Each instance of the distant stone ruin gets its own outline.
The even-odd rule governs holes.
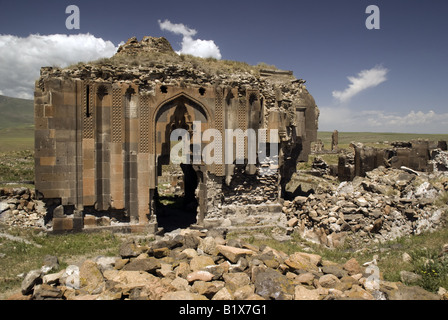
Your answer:
[[[55,231],[67,231],[113,225],[120,222],[127,223],[132,230],[155,232],[161,225],[166,229],[197,224],[209,226],[256,220],[255,216],[265,213],[282,213],[278,202],[299,161],[307,161],[311,150],[311,143],[316,140],[319,110],[301,79],[296,79],[291,72],[268,67],[252,66],[242,63],[177,55],[165,38],[144,37],[142,41],[132,38],[119,48],[115,57],[90,63],[83,63],[63,69],[44,66],[35,88],[35,178],[36,194],[45,201]],[[185,144],[178,163],[173,163],[172,149],[179,143]],[[229,129],[234,135],[227,145],[224,140]],[[252,132],[256,132],[255,157],[253,151]],[[172,139],[175,132],[189,133]],[[168,197],[171,189],[175,195]]]
[[[414,140],[409,142],[392,142],[390,148],[377,148],[366,146],[360,143],[353,143],[354,155],[346,154],[340,154],[339,159],[338,166],[332,170],[338,177],[340,181],[351,181],[355,177],[365,177],[366,173],[382,166],[388,168],[400,169],[401,168],[422,172],[443,171],[448,171],[448,166],[445,165],[446,161],[446,157],[438,155],[446,153],[446,141],[431,142],[427,140]]]

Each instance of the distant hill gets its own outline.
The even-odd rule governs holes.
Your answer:
[[[29,127],[34,125],[34,104],[33,100],[21,99],[17,98],[13,98],[0,95],[0,129],[13,128],[20,128]]]

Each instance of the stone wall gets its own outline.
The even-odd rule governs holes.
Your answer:
[[[371,171],[381,166],[399,169],[404,167],[421,172],[432,172],[434,167],[438,170],[443,171],[445,167],[443,163],[444,156],[438,156],[446,145],[446,141],[439,141],[437,144],[429,141],[416,140],[409,142],[396,142],[391,144],[392,148],[377,148],[366,146],[360,143],[355,143],[351,145],[354,150],[354,159],[352,154],[340,154],[336,174],[341,181],[351,181],[355,177],[365,177],[367,172]]]
[[[207,202],[210,197],[214,207],[219,202],[215,196],[208,197],[207,176],[214,176],[214,183],[223,194],[220,205],[237,202],[239,205],[277,202],[295,169],[298,161],[307,161],[312,142],[316,139],[319,110],[304,84],[305,81],[295,78],[290,71],[265,70],[240,64],[175,55],[166,39],[146,37],[140,42],[132,38],[118,50],[116,56],[95,63],[85,63],[63,69],[46,67],[41,69],[41,78],[35,84],[35,172],[36,190],[43,200],[59,200],[65,211],[75,212],[76,215],[83,217],[86,213],[95,213],[97,216],[108,212],[121,213],[132,225],[155,228],[156,206],[154,203],[158,187],[158,177],[162,176],[162,167],[170,163],[170,134],[176,129],[184,129],[190,134],[190,147],[194,154],[201,153],[213,137],[213,155],[222,157],[210,165],[203,156],[191,169],[195,171],[198,179],[197,190],[190,190],[186,185],[183,192],[195,195],[198,203],[197,219],[200,224],[209,211],[215,212]],[[275,159],[269,154],[271,164],[262,164],[257,153],[257,163],[251,163],[247,136],[242,140],[235,139],[230,162],[223,163],[229,154],[223,142],[216,139],[214,135],[207,141],[195,140],[195,133],[202,137],[208,129],[213,129],[224,138],[226,130],[267,130],[266,140],[258,140],[259,145],[277,146],[279,153]],[[272,170],[274,174],[271,179],[258,174],[264,170]],[[276,185],[279,182],[282,187],[279,191]],[[201,121],[198,129],[195,121]],[[237,155],[235,149],[243,150]]]

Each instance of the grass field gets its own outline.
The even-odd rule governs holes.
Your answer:
[[[13,98],[0,95],[0,129],[9,128],[21,128],[31,126],[34,122],[34,101],[26,99]]]
[[[34,181],[34,127],[26,127],[24,128],[6,128],[0,130],[0,188],[4,182]]]
[[[398,141],[408,141],[422,139],[426,139],[430,141],[436,141],[443,140],[448,141],[448,134],[421,134],[399,133],[383,133],[361,132],[339,132],[338,137],[339,147],[342,149],[347,149],[352,142],[360,142],[366,145],[380,147],[387,145],[391,142]],[[318,132],[318,139],[321,139],[324,144],[326,150],[331,150],[332,132],[322,132]]]
[[[32,126],[21,128],[8,128],[0,129],[0,153],[5,153],[15,151],[34,150],[34,127]]]

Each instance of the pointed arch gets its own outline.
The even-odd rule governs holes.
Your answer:
[[[209,109],[201,102],[189,95],[183,92],[181,92],[161,102],[156,108],[154,114],[153,122],[156,122],[161,113],[162,111],[163,113],[163,108],[167,108],[168,105],[169,107],[169,103],[178,100],[185,99],[185,101],[190,101],[192,102],[192,106],[195,108],[204,115],[208,122],[209,121],[211,120],[211,114]]]
[[[183,92],[181,92],[159,103],[154,112],[152,120],[154,130],[153,131],[154,138],[153,149],[153,154],[156,155],[164,152],[160,150],[161,146],[165,144],[165,149],[166,147],[167,138],[172,130],[181,128],[185,129],[191,133],[193,129],[193,121],[200,121],[202,125],[202,131],[212,126],[212,119],[210,111],[204,104],[191,96]]]

